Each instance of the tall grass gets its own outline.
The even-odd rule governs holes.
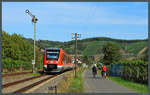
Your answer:
[[[82,74],[84,70],[85,69],[81,69],[77,72],[77,76],[75,77],[73,77],[71,85],[68,87],[67,93],[83,93],[83,85]]]

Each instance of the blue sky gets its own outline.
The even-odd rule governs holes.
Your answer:
[[[26,9],[29,9],[31,13],[35,15],[39,20],[38,19],[36,30],[37,30],[36,39],[59,41],[68,41],[72,40],[72,36],[71,34],[76,32],[82,34],[81,39],[83,39],[93,37],[109,37],[119,39],[128,39],[126,40],[135,39],[144,39],[148,38],[148,3],[146,2],[124,2],[120,3],[114,2],[29,2],[21,2],[23,3],[15,2],[3,2],[2,5],[2,29],[10,34],[16,33],[21,35],[27,38],[32,38],[32,40],[34,36],[33,25],[31,21],[31,17],[27,14],[25,12]]]

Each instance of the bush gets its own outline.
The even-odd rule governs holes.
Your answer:
[[[12,72],[21,68],[21,66],[23,70],[28,70],[32,69],[32,65],[31,62],[25,62],[18,60],[13,60],[9,58],[5,59],[2,59],[2,69],[6,69],[8,71],[12,71]]]
[[[121,77],[127,80],[129,80],[140,83],[148,84],[148,62],[147,62],[140,60],[122,60],[115,63],[116,64],[122,64],[123,66],[123,73]]]

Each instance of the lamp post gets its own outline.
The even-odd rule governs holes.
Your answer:
[[[33,66],[32,70],[33,69],[32,71],[34,74],[35,70],[35,66],[36,60],[35,62],[36,56],[35,48],[36,36],[36,23],[38,20],[35,16],[34,14],[33,16],[27,8],[26,13],[28,14],[32,17],[32,21],[34,24],[34,60],[32,62]]]

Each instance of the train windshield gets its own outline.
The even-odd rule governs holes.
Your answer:
[[[47,50],[46,55],[46,59],[49,60],[58,60],[59,56],[59,50]]]

